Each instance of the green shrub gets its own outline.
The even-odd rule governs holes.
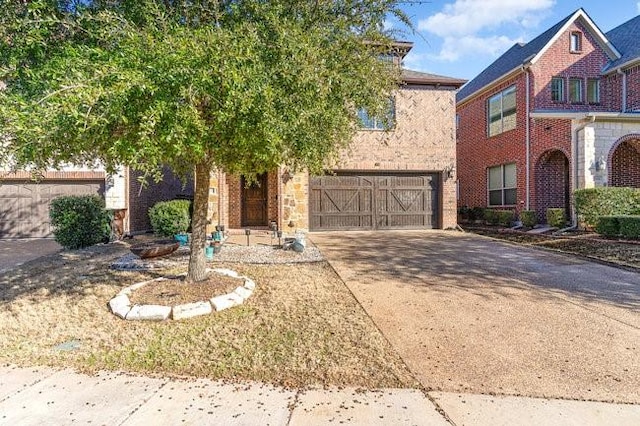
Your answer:
[[[536,211],[532,210],[525,210],[520,213],[520,216],[523,226],[530,228],[534,227],[537,223]]]
[[[627,215],[625,216],[619,216],[617,217],[619,225],[619,233],[623,238],[636,239],[640,239],[640,215]]]
[[[574,193],[576,211],[580,221],[584,222],[587,226],[595,226],[598,222],[598,218],[602,216],[625,215],[636,215],[640,214],[640,189],[636,188],[614,187],[601,187],[577,190]]]
[[[609,237],[617,237],[620,233],[620,224],[618,220],[618,216],[601,216],[598,220],[595,227],[596,232],[604,236]]]
[[[548,208],[546,211],[546,216],[547,224],[553,227],[561,228],[565,227],[567,222],[566,219],[565,210],[562,208]]]
[[[76,249],[90,246],[109,239],[110,233],[110,217],[105,208],[103,199],[95,194],[85,196],[64,196],[53,199],[51,203],[49,212],[55,240],[64,247],[70,249]]]
[[[515,217],[514,212],[510,210],[496,210],[496,213],[498,217],[498,224],[499,224],[506,227],[510,227]]]
[[[484,219],[488,224],[497,225],[499,220],[498,213],[497,215],[496,210],[487,208],[483,210],[483,217]]]
[[[510,226],[514,218],[514,212],[510,210],[488,209],[488,208],[483,211],[484,218],[489,224],[496,225],[501,225],[506,227]]]
[[[482,207],[474,207],[470,209],[469,215],[469,219],[472,220],[483,220],[484,218],[484,210],[486,210]]]
[[[177,234],[184,233],[187,231],[190,225],[190,217],[189,212],[190,204],[190,200],[172,200],[170,201],[162,201],[155,204],[149,211],[149,216],[152,228],[156,234],[165,237],[171,237]]]

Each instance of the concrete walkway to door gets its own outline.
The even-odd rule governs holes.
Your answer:
[[[394,231],[382,232],[314,233],[310,236],[426,389],[459,393],[516,395],[549,398],[579,399],[640,404],[640,275],[576,258],[496,241],[487,238],[451,231]]]

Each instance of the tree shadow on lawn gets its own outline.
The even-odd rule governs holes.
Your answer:
[[[562,254],[502,242],[467,234],[427,231],[391,231],[383,233],[384,237],[363,233],[346,233],[335,239],[325,234],[318,238],[319,245],[326,256],[340,269],[342,264],[347,267],[349,276],[357,275],[360,283],[376,283],[394,280],[429,291],[445,291],[453,286],[481,297],[491,298],[497,294],[513,298],[513,289],[534,290],[537,297],[564,295],[583,301],[598,302],[636,311],[640,311],[640,274]]]
[[[11,302],[28,296],[35,301],[40,300],[44,297],[54,297],[62,295],[73,296],[81,296],[99,284],[116,284],[122,281],[123,272],[112,270],[108,267],[112,261],[128,252],[128,247],[116,244],[94,246],[79,250],[65,250],[30,261],[10,270],[0,273],[0,306],[8,305],[11,310]],[[142,278],[154,278],[161,275],[157,273],[145,271],[144,274],[127,272],[131,279]],[[134,282],[125,281],[122,286],[130,285]]]

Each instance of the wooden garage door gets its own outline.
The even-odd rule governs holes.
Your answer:
[[[439,175],[430,173],[414,174],[341,174],[329,176],[310,177],[310,230],[394,229],[421,229],[438,227]]]
[[[51,200],[59,196],[66,195],[104,194],[104,180],[99,181],[47,181],[39,184],[7,181],[0,182],[0,238],[18,238],[51,237],[52,233],[49,221],[49,207]]]

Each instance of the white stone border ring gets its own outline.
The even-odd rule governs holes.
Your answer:
[[[252,295],[256,285],[252,279],[240,275],[235,271],[228,269],[211,269],[207,268],[206,273],[215,273],[244,281],[243,285],[238,287],[232,292],[224,295],[214,296],[209,300],[173,306],[155,305],[131,305],[129,297],[132,292],[150,283],[170,279],[165,277],[158,278],[134,284],[123,289],[109,301],[109,307],[113,314],[125,320],[137,320],[162,321],[171,318],[175,320],[210,314],[215,310],[217,312],[241,304]]]

